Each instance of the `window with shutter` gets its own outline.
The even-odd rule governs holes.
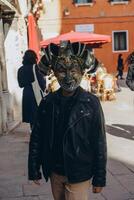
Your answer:
[[[113,31],[112,36],[113,36],[113,40],[111,41],[113,41],[112,46],[113,46],[113,50],[114,52],[119,51],[128,51],[128,31],[124,30],[126,31]]]
[[[76,0],[76,3],[91,3],[93,1],[91,0]]]
[[[131,0],[108,0],[112,5],[115,4],[129,4],[127,3]]]
[[[73,0],[73,2],[76,6],[85,5],[92,5],[94,2],[94,0]]]

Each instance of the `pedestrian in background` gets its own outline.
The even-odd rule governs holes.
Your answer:
[[[92,191],[95,193],[100,193],[105,185],[106,183],[106,146],[105,125],[103,112],[98,98],[94,95],[86,91],[79,86],[86,68],[90,68],[90,52],[79,44],[75,44],[75,51],[72,44],[62,42],[60,46],[52,45],[49,46],[49,53],[46,48],[46,53],[44,56],[44,62],[42,58],[42,64],[44,63],[44,67],[52,69],[59,83],[60,87],[56,92],[50,93],[42,100],[39,106],[38,112],[35,124],[32,131],[29,147],[29,160],[28,164],[29,174],[29,180],[33,180],[35,184],[40,185],[40,180],[42,176],[40,169],[40,167],[47,182],[50,177],[52,191],[54,200],[88,200],[89,188],[92,184]],[[46,56],[47,52],[50,54]]]
[[[23,65],[19,68],[17,76],[19,86],[22,88],[23,88],[22,103],[22,121],[30,124],[31,129],[32,129],[36,114],[38,106],[33,89],[32,84],[35,80],[33,71],[33,67],[35,64],[35,71],[36,75],[39,85],[43,92],[45,90],[46,82],[43,76],[38,69],[37,62],[37,57],[36,53],[32,50],[27,50],[24,55],[22,63]]]
[[[123,74],[124,66],[123,61],[122,54],[119,54],[118,56],[117,65],[117,69],[118,73],[116,77],[118,78],[119,76],[121,80],[122,78],[123,80]]]

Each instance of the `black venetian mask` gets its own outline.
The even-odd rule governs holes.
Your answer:
[[[68,92],[72,92],[76,90],[76,89],[80,84],[83,74],[82,71],[77,62],[68,58],[65,58],[66,59],[61,59],[61,62],[58,62],[55,72],[55,75],[62,89]],[[67,60],[68,59],[68,62]]]

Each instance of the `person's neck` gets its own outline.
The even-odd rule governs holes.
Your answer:
[[[72,95],[76,92],[74,91],[70,92],[66,91],[63,89],[62,90],[62,95],[65,96],[74,96]]]

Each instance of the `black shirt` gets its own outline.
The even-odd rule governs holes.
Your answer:
[[[77,90],[76,91],[73,96],[63,96],[60,92],[59,97],[59,103],[60,111],[58,119],[56,120],[54,136],[54,140],[52,153],[53,161],[52,171],[60,175],[65,175],[64,165],[63,148],[63,141],[66,129],[67,129],[68,121],[70,113],[72,109],[74,103],[76,102]]]

